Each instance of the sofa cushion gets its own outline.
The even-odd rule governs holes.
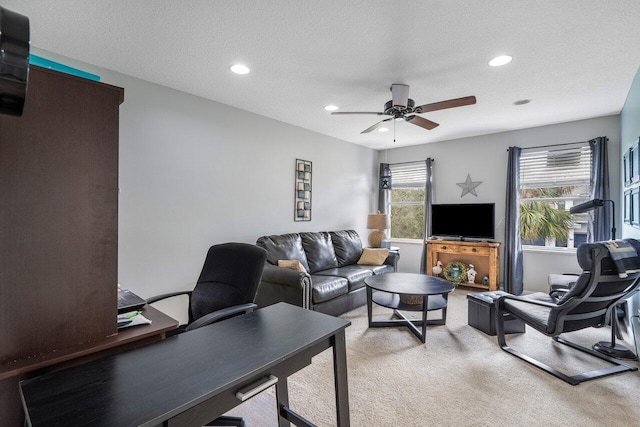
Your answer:
[[[348,283],[346,279],[341,277],[333,276],[311,275],[312,285],[312,299],[314,303],[319,303],[327,301],[348,293]]]
[[[337,267],[338,265],[331,238],[330,234],[327,232],[306,232],[300,234],[302,240],[302,244],[308,263],[310,273],[315,273],[315,272],[331,268]]]
[[[263,248],[267,251],[267,261],[273,265],[277,265],[278,260],[291,260],[295,259],[299,261],[308,272],[309,270],[309,266],[305,252],[303,248],[302,240],[299,234],[292,233],[290,234],[265,236],[261,237],[256,241],[256,245]]]
[[[340,231],[330,232],[338,264],[338,268],[342,266],[356,264],[362,253],[362,245],[360,237],[356,231],[352,230],[344,230]]]
[[[323,270],[315,273],[316,275],[325,276],[334,276],[346,278],[348,282],[348,290],[351,291],[360,288],[364,286],[364,279],[373,275],[373,271],[371,269],[364,266],[354,265],[350,265],[342,267]]]
[[[389,254],[389,250],[385,248],[373,249],[375,248],[365,248],[362,253],[361,257],[357,262],[357,264],[362,265],[368,265],[379,266],[383,265]]]

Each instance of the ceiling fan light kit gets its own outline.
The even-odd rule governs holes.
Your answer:
[[[381,127],[384,123],[394,119],[397,120],[403,120],[410,123],[428,130],[431,130],[440,125],[439,124],[417,115],[424,113],[475,104],[476,100],[475,96],[470,96],[416,106],[414,100],[409,98],[409,86],[404,84],[392,84],[390,88],[392,95],[392,99],[385,103],[383,112],[332,112],[331,115],[365,114],[374,115],[386,115],[392,117],[384,119],[361,132],[361,134],[366,134]]]

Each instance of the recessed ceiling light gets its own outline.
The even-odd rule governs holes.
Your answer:
[[[339,109],[339,107],[335,105],[328,105],[323,108],[327,111],[335,111]]]
[[[488,64],[493,67],[495,67],[505,65],[512,61],[512,57],[507,55],[501,55],[503,56],[498,56],[490,60]]]
[[[529,99],[523,99],[521,100],[515,101],[513,104],[517,106],[522,105],[524,105],[529,103],[532,101]]]
[[[378,128],[378,132],[385,132],[389,131],[389,129],[385,127],[380,127],[382,128]]]
[[[237,74],[247,74],[251,71],[250,70],[247,66],[240,64],[235,64],[229,67],[231,71]]]

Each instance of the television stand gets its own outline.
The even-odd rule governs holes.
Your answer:
[[[446,240],[427,240],[427,258],[426,273],[433,276],[432,269],[437,263],[437,261],[441,261],[444,268],[448,263],[456,261],[466,265],[473,264],[477,274],[475,279],[475,283],[467,283],[466,279],[458,285],[461,286],[479,288],[492,291],[498,290],[499,278],[499,242],[460,241]],[[485,276],[489,277],[489,281],[488,285],[482,284],[482,278]]]

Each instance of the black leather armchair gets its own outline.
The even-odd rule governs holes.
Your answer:
[[[505,351],[573,385],[586,381],[626,371],[637,371],[638,367],[626,364],[619,360],[560,338],[560,334],[592,327],[599,327],[606,324],[617,302],[626,297],[637,288],[640,282],[640,272],[632,271],[640,269],[640,242],[633,239],[626,239],[636,252],[636,256],[628,258],[626,268],[631,271],[625,274],[620,274],[605,245],[601,243],[581,244],[577,251],[578,261],[583,271],[572,288],[557,300],[544,293],[537,293],[525,296],[505,295],[496,301],[496,326],[499,346]],[[606,361],[615,366],[570,376],[508,346],[506,342],[504,321],[506,313],[512,315],[543,334],[552,337],[554,341]]]
[[[225,243],[209,247],[202,271],[195,287],[192,291],[183,291],[164,294],[147,299],[147,303],[151,304],[165,299],[182,295],[189,295],[188,324],[182,326],[169,335],[185,332],[237,315],[253,311],[258,306],[253,303],[262,275],[266,258],[266,250],[253,245],[242,243]],[[221,417],[207,425],[214,426],[245,426],[244,422],[241,418],[233,417]]]

